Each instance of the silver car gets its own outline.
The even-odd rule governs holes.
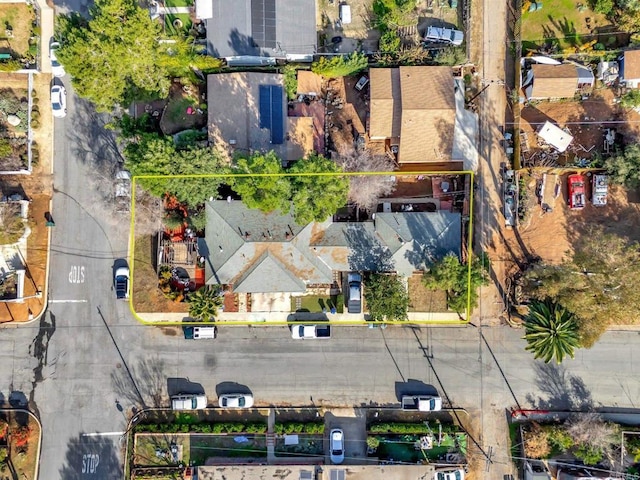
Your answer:
[[[64,86],[60,85],[53,85],[51,89],[51,103],[53,116],[59,118],[64,118],[67,112],[66,103],[66,90]]]

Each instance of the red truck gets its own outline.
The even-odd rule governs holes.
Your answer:
[[[578,174],[573,174],[568,177],[569,205],[569,209],[576,210],[583,209],[585,205],[586,193],[585,188],[586,180],[584,175]]]

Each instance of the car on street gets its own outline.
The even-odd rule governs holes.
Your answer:
[[[192,339],[196,340],[201,339],[215,339],[217,335],[217,328],[214,326],[183,326],[183,331],[185,339]]]
[[[360,314],[362,310],[362,276],[358,273],[354,272],[350,272],[347,277],[348,291],[347,309],[349,314],[350,313]]]
[[[252,407],[254,402],[252,394],[239,394],[224,394],[219,397],[219,406],[222,408],[248,408]]]
[[[291,330],[293,339],[315,339],[330,338],[331,334],[330,327],[329,325],[324,326],[318,325],[294,325]]]
[[[429,26],[423,40],[428,43],[440,43],[458,46],[462,44],[464,39],[464,35],[463,32],[449,28],[433,26]]]
[[[55,51],[60,48],[60,42],[52,42],[50,45],[50,49],[49,53],[51,64],[52,69],[52,73],[54,77],[64,77],[66,74],[64,67],[59,63]]]
[[[343,463],[345,455],[344,454],[344,435],[342,429],[332,429],[330,433],[330,459],[333,464],[339,464]]]
[[[128,265],[124,265],[116,267],[114,275],[114,287],[116,295],[116,299],[125,300],[129,298],[129,289],[130,271]]]
[[[53,116],[59,118],[64,118],[67,112],[66,103],[66,90],[64,86],[56,84],[52,86],[51,91],[51,103]]]
[[[201,410],[207,408],[207,397],[203,394],[196,394],[180,393],[171,397],[172,405],[172,410]]]
[[[464,480],[464,469],[456,469],[454,470],[440,471],[435,474],[434,480]]]
[[[402,410],[413,410],[429,412],[442,410],[442,401],[441,397],[430,395],[406,395],[401,398]]]

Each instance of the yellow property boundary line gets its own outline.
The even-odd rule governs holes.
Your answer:
[[[311,176],[338,176],[342,177],[359,176],[414,176],[423,175],[427,176],[444,175],[469,175],[469,225],[467,239],[467,250],[468,254],[467,267],[467,306],[464,318],[457,321],[436,320],[430,321],[402,320],[404,321],[388,320],[374,323],[390,325],[453,325],[469,323],[471,308],[471,268],[473,257],[473,243],[474,171],[416,171],[402,172],[396,171],[394,172],[332,172],[312,173],[308,172],[293,174],[272,173],[260,174],[236,174],[232,173],[222,174],[161,175],[141,175],[132,177],[130,235],[129,241],[130,261],[130,285],[129,308],[135,319],[144,325],[161,326],[212,325],[245,326],[285,326],[290,324],[288,320],[278,321],[249,321],[199,322],[147,321],[138,315],[133,306],[133,283],[135,264],[135,209],[136,185],[138,180],[151,179],[227,178],[232,177],[244,178],[251,177],[288,177]],[[311,320],[310,322],[316,324],[355,326],[373,325],[371,321],[321,321]],[[188,317],[188,312],[183,316]]]

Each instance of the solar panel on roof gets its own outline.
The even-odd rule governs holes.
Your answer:
[[[276,0],[251,0],[251,19],[252,37],[256,44],[264,48],[276,48]]]
[[[283,88],[280,86],[271,86],[271,143],[276,144],[282,144],[284,139],[284,126],[283,103]]]
[[[284,140],[284,115],[283,102],[284,96],[283,87],[276,85],[259,85],[259,124],[260,128],[265,128],[270,130],[270,140],[272,144],[282,144]]]

